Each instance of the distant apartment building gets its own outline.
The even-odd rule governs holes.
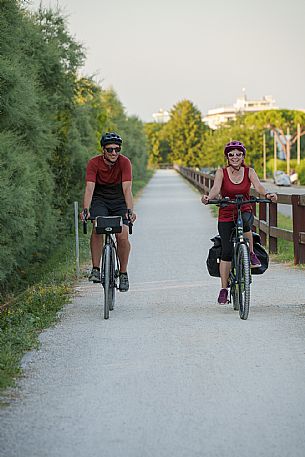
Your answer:
[[[238,115],[252,112],[256,112],[273,109],[279,109],[275,106],[275,102],[271,96],[263,96],[262,99],[248,99],[244,91],[243,90],[243,95],[237,98],[236,102],[231,106],[226,106],[209,110],[207,114],[203,119],[203,122],[208,125],[212,129],[216,129],[222,124],[230,120],[234,120]]]
[[[169,121],[170,117],[170,115],[168,111],[161,109],[157,112],[155,114],[154,112],[152,116],[155,122],[160,123],[165,123]]]

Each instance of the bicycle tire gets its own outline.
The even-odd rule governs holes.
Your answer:
[[[113,246],[111,249],[111,256],[110,267],[111,265],[110,272],[110,284],[109,303],[109,309],[111,312],[114,308],[115,302],[116,282],[115,271],[116,273],[116,254],[115,249]]]
[[[248,318],[250,303],[250,290],[251,276],[250,269],[249,250],[247,244],[240,244],[237,255],[237,285],[238,289],[239,309],[239,314],[241,319],[245,320]]]
[[[109,245],[104,246],[103,267],[103,275],[104,281],[103,285],[104,289],[104,319],[108,319],[109,317],[109,306],[110,284],[110,277],[111,263],[110,265],[111,259],[111,249]]]
[[[233,308],[236,311],[240,310],[239,309],[239,305],[238,288],[236,283],[236,279],[234,274],[232,272],[230,275],[230,292],[232,300]]]

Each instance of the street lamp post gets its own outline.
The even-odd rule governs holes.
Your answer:
[[[287,170],[287,175],[290,176],[290,137],[291,139],[289,127],[287,128],[286,143],[286,152]]]
[[[300,125],[298,122],[297,127],[297,163],[299,166],[300,162]]]
[[[263,178],[266,182],[266,136],[264,132],[263,137]]]
[[[273,136],[274,140],[274,174],[276,173],[277,169],[277,148],[276,137],[275,132]]]

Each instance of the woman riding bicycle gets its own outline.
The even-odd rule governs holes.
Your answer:
[[[201,200],[203,204],[208,204],[209,200],[217,198],[220,194],[222,198],[228,197],[235,200],[237,194],[243,195],[245,200],[249,200],[251,183],[258,193],[265,196],[275,203],[278,195],[268,192],[261,183],[254,169],[246,166],[244,162],[246,151],[245,146],[239,141],[231,141],[224,147],[224,154],[227,160],[227,166],[217,170],[215,177],[214,184],[208,195],[203,195]],[[226,304],[228,301],[228,284],[232,258],[233,246],[231,236],[237,216],[237,209],[235,205],[229,205],[219,209],[218,222],[218,230],[221,238],[222,252],[220,264],[221,288],[218,298],[218,304]],[[250,257],[251,268],[257,268],[261,266],[260,262],[253,250],[253,238],[251,230],[254,218],[252,212],[252,208],[251,204],[246,204],[241,207],[245,236],[249,239]]]

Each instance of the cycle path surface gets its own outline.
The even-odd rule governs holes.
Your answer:
[[[128,293],[118,294],[116,307],[108,321],[102,320],[101,287],[84,280],[78,284],[73,299],[64,309],[59,322],[41,335],[41,349],[24,357],[24,375],[12,392],[9,406],[0,410],[0,455],[7,457],[129,457],[256,456],[273,457],[303,457],[305,450],[305,290],[305,272],[273,263],[263,276],[254,278],[249,320],[241,321],[230,305],[222,306],[215,304],[219,288],[219,278],[210,278],[204,265],[211,238],[216,232],[216,219],[211,216],[210,208],[200,204],[200,194],[171,169],[157,172],[145,189],[136,206],[138,217],[132,237],[132,253],[129,270],[131,288]]]

